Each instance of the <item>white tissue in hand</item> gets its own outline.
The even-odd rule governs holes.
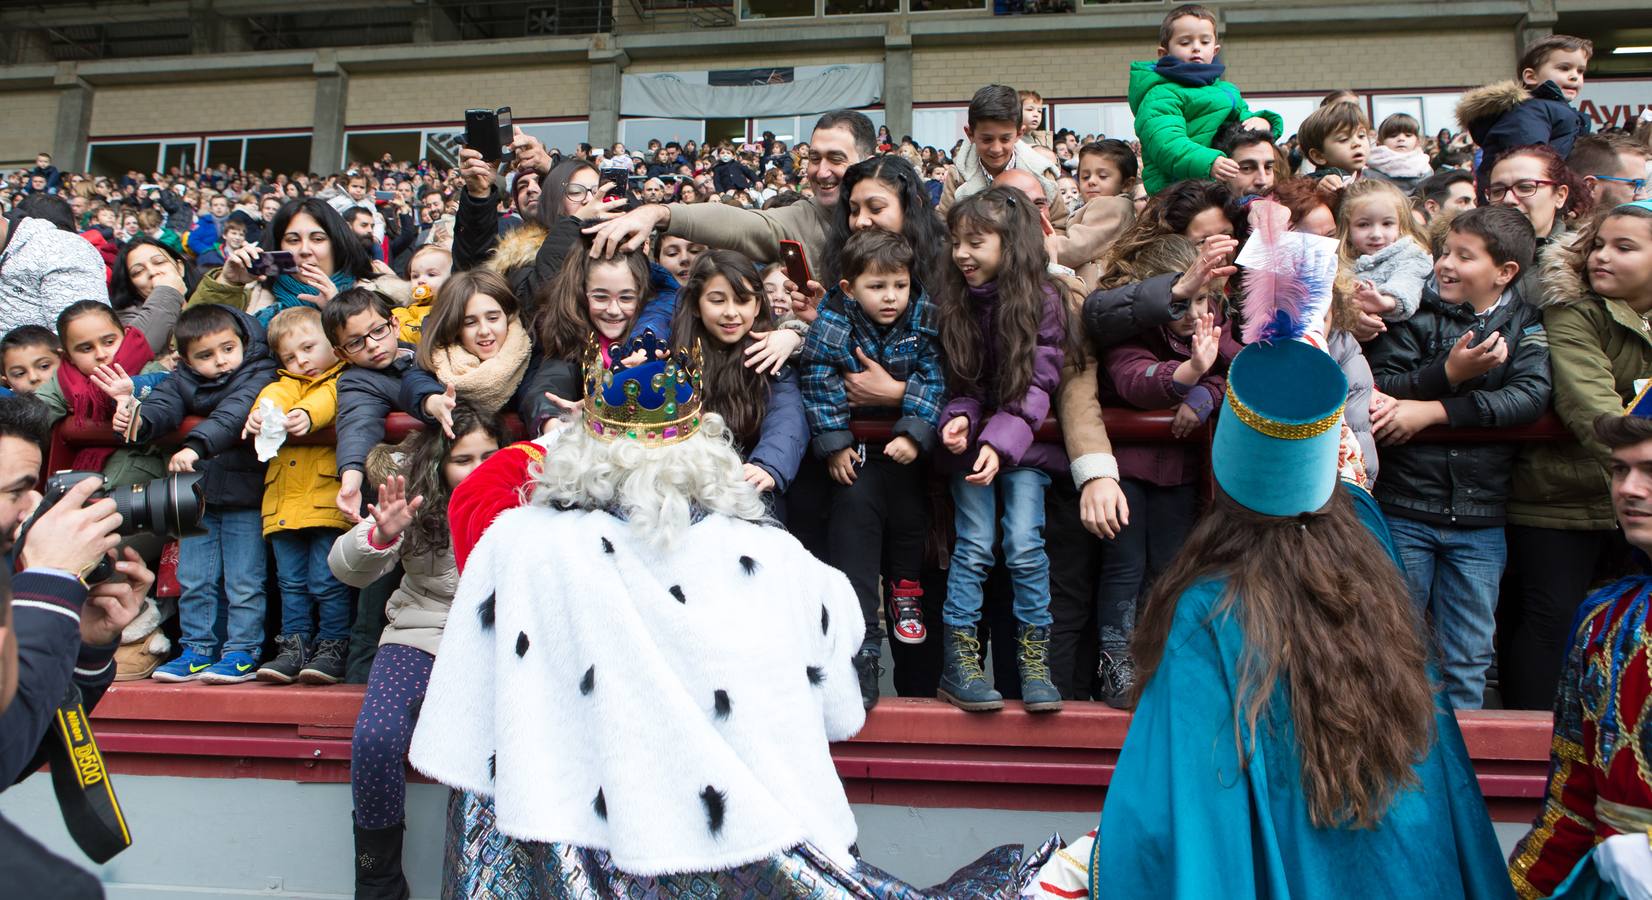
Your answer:
[[[287,438],[285,423],[285,413],[269,398],[262,398],[258,404],[262,415],[262,424],[254,442],[257,459],[261,462],[267,462],[275,456]]]

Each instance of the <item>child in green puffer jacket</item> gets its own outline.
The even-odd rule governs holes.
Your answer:
[[[1173,9],[1160,24],[1158,60],[1132,62],[1127,99],[1135,116],[1135,130],[1141,145],[1144,187],[1151,196],[1175,181],[1198,178],[1231,179],[1238,177],[1239,165],[1211,146],[1221,126],[1230,121],[1240,122],[1245,129],[1266,130],[1278,141],[1284,128],[1282,118],[1274,112],[1249,110],[1235,85],[1221,79],[1226,66],[1216,61],[1220,48],[1215,14],[1203,6],[1185,5]]]

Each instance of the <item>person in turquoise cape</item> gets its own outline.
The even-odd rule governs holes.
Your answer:
[[[1211,454],[1218,494],[1165,577],[1151,591],[1134,634],[1140,695],[1089,855],[1089,892],[1091,897],[1513,898],[1497,841],[1454,717],[1438,698],[1424,641],[1379,510],[1336,473],[1346,381],[1331,356],[1301,340],[1275,339],[1249,345],[1234,359]]]

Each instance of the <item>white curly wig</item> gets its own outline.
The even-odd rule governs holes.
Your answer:
[[[754,521],[766,519],[767,510],[759,492],[744,479],[742,462],[721,416],[706,413],[696,434],[678,443],[651,448],[631,439],[604,440],[591,434],[576,415],[563,426],[535,475],[530,504],[538,506],[612,510],[625,519],[636,537],[664,550],[692,523],[694,509]]]

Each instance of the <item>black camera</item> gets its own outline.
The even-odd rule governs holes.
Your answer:
[[[124,537],[149,533],[175,539],[204,533],[199,525],[203,511],[201,473],[183,473],[170,475],[144,483],[102,488],[90,497],[91,502],[107,497],[114,500],[120,521],[115,533]],[[21,547],[32,525],[73,487],[86,479],[104,480],[97,472],[64,470],[50,475],[46,480],[40,504],[22,528],[16,545]],[[113,564],[106,557],[83,578],[89,585],[108,581],[114,574]]]

